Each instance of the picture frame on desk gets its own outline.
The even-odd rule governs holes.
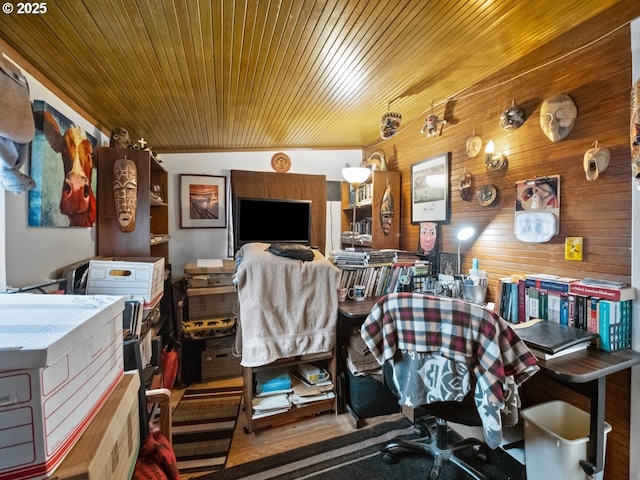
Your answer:
[[[451,276],[457,274],[459,270],[458,265],[458,259],[457,254],[440,252],[438,256],[438,273],[442,275]]]
[[[411,223],[429,222],[448,222],[449,198],[449,187],[450,183],[449,172],[449,152],[445,152],[411,165]]]
[[[194,175],[180,174],[180,228],[226,228],[227,224],[226,217],[227,204],[226,197],[226,177],[209,175]]]

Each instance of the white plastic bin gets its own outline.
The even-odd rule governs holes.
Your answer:
[[[572,405],[562,401],[552,401],[527,408],[521,412],[524,422],[525,457],[527,480],[583,480],[590,479],[582,469],[579,462],[587,459],[587,448],[589,440],[589,430],[590,414]],[[611,425],[605,422],[605,443],[603,447],[606,452],[606,436],[612,429]]]

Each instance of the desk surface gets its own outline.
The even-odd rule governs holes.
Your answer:
[[[549,360],[538,360],[538,364],[545,374],[563,381],[573,383],[585,383],[617,372],[633,366],[640,364],[640,352],[625,350],[610,352],[599,350],[593,347]]]
[[[590,348],[550,360],[538,359],[538,364],[543,372],[550,376],[569,383],[585,383],[617,372],[636,365],[640,364],[640,352],[625,350],[613,352],[607,352],[591,347]],[[347,319],[359,319],[363,320],[380,297],[369,297],[362,301],[347,300],[339,304],[339,313]]]
[[[348,299],[343,302],[339,302],[338,306],[340,314],[351,319],[364,319],[370,312],[372,308],[379,299],[381,297],[368,297],[361,301],[357,301]]]

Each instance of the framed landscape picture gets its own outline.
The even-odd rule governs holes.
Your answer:
[[[226,177],[222,176],[202,175],[190,175],[180,174],[180,228],[226,228]]]
[[[449,187],[450,183],[449,172],[449,153],[442,153],[422,161],[411,166],[411,223],[430,222],[444,222],[448,221]]]

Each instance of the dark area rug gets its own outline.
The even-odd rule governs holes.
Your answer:
[[[218,471],[224,467],[232,439],[241,402],[242,391],[240,387],[229,387],[225,388],[188,388],[181,399],[172,416],[173,446],[178,462],[179,470],[181,474]]]
[[[379,447],[385,442],[397,436],[413,436],[413,428],[408,420],[402,419],[367,428],[323,442],[226,469],[211,474],[195,477],[200,480],[232,480],[239,479],[260,480],[273,479],[284,480],[307,479],[358,480],[376,480],[426,478],[432,461],[429,457],[417,454],[407,454],[397,464],[389,465],[382,460]],[[474,458],[473,463],[492,480],[519,480],[524,478],[523,468],[507,454],[498,450],[491,455],[490,464]],[[470,478],[463,473],[450,468],[441,480],[465,480]]]

